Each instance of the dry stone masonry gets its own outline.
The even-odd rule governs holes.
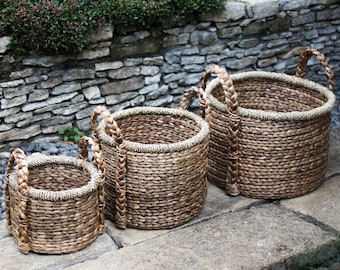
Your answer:
[[[143,31],[122,34],[116,33],[108,26],[97,32],[90,47],[78,55],[38,56],[28,56],[17,59],[11,58],[7,52],[7,46],[10,41],[9,37],[0,37],[0,151],[17,146],[24,140],[33,140],[41,138],[58,139],[57,131],[64,126],[76,126],[85,131],[90,129],[90,116],[93,108],[98,105],[106,105],[112,112],[135,106],[176,106],[184,91],[193,85],[197,85],[205,69],[213,63],[225,66],[230,73],[252,70],[264,70],[294,74],[299,53],[306,47],[311,47],[319,50],[325,54],[334,71],[337,84],[340,85],[340,0],[262,0],[234,0],[225,2],[225,10],[221,10],[218,14],[202,16],[181,27],[166,27]],[[326,81],[324,73],[318,61],[313,60],[308,68],[310,80],[322,83]],[[333,115],[333,125],[339,127],[339,103],[337,103]]]

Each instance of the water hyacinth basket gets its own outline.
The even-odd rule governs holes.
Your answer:
[[[105,228],[103,179],[104,173],[103,160],[99,146],[91,139],[83,136],[79,142],[79,158],[60,156],[48,156],[37,154],[27,157],[22,150],[18,148],[13,151],[8,163],[5,180],[6,188],[6,198],[5,196],[7,225],[9,233],[13,235],[17,242],[19,250],[26,254],[30,251],[45,254],[60,254],[74,252],[84,248],[93,242],[99,234],[103,233]],[[93,147],[94,155],[94,163],[87,161],[89,144]]]
[[[105,188],[106,216],[116,223],[117,227],[122,228],[131,227],[139,229],[161,229],[172,228],[185,223],[198,214],[204,203],[207,192],[207,180],[206,176],[209,134],[208,124],[201,118],[195,114],[182,109],[168,108],[136,107],[111,114],[104,106],[98,106],[92,113],[92,127],[94,136],[99,142],[102,148],[106,170],[105,179]]]
[[[297,67],[296,76],[263,71],[244,72],[229,76],[225,69],[217,66],[209,68],[201,81],[201,89],[205,90],[206,97],[210,102],[211,135],[209,157],[208,180],[226,190],[229,195],[242,195],[254,198],[275,199],[296,197],[310,192],[318,188],[324,182],[328,158],[331,111],[335,103],[333,74],[323,54],[313,49],[307,49],[300,56]],[[304,78],[308,60],[313,56],[317,57],[323,66],[329,82],[329,88]],[[215,73],[217,78],[208,82],[208,78]]]

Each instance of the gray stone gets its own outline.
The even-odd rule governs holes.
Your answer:
[[[134,35],[139,39],[144,39],[150,36],[152,34],[148,31],[136,31],[138,32],[134,32]]]
[[[125,80],[117,81],[102,85],[100,88],[101,90],[101,94],[104,96],[114,94],[118,94],[135,90],[140,89],[144,86],[144,78],[142,77],[133,77]]]
[[[13,124],[5,124],[1,123],[0,128],[0,132],[7,131],[12,129],[16,126]]]
[[[188,44],[190,36],[190,34],[188,33],[184,33],[177,36],[178,35],[172,35],[166,36],[163,40],[163,47],[166,47],[175,46]]]
[[[242,34],[242,28],[239,26],[235,26],[233,27],[223,28],[219,30],[218,31],[217,33],[219,38],[223,38],[221,39],[228,38],[232,38],[238,35]]]
[[[23,61],[23,65],[31,66],[35,66],[50,67],[57,64],[65,62],[65,61],[74,59],[75,58],[68,55],[58,55],[56,56],[46,56],[32,57],[24,58]]]
[[[147,77],[145,77],[145,85],[155,84],[160,82],[161,80],[161,74],[158,74],[158,75]]]
[[[71,93],[76,92],[81,89],[81,84],[79,83],[73,82],[69,82],[71,83],[64,83],[53,88],[51,92],[52,95],[58,95],[67,93]]]
[[[88,131],[92,130],[91,127],[92,129],[90,122],[91,124],[91,120],[88,116],[88,118],[86,118],[79,120],[76,121],[76,124],[79,129],[84,131]]]
[[[16,80],[0,83],[0,87],[7,88],[13,87],[17,87],[21,85],[24,85],[25,83],[26,82],[22,79],[18,79],[20,80]]]
[[[166,84],[170,83],[171,82],[178,81],[182,79],[186,76],[186,73],[184,72],[180,72],[182,73],[171,74],[165,75],[163,79]]]
[[[83,50],[77,58],[78,60],[82,60],[87,59],[89,60],[101,58],[110,55],[110,49],[108,48],[99,48],[95,50]]]
[[[38,125],[33,125],[23,129],[12,129],[8,131],[2,132],[0,134],[0,141],[4,142],[7,141],[23,140],[28,139],[40,134],[41,133],[40,126]]]
[[[101,97],[100,92],[100,90],[98,86],[91,86],[93,87],[89,87],[82,90],[83,93],[87,100],[91,100],[100,98]]]
[[[221,57],[218,55],[207,55],[206,57],[206,61],[208,64],[213,63],[217,64],[221,61]]]
[[[288,41],[285,39],[279,39],[272,41],[268,42],[267,47],[270,48],[276,47],[288,44]]]
[[[229,61],[226,62],[226,67],[231,69],[240,70],[244,68],[254,64],[257,60],[257,57],[255,57],[249,56],[251,57],[246,57],[242,59],[237,59]]]
[[[153,241],[141,239],[138,243],[121,248],[116,252],[112,251],[102,255],[96,261],[90,260],[64,269],[71,270],[103,268],[113,264],[117,269],[249,269],[261,269],[276,262],[285,260],[289,257],[303,252],[307,248],[318,243],[328,243],[335,237],[310,223],[304,221],[295,215],[287,212],[277,207],[261,206],[263,207],[252,208],[231,214],[223,214],[190,226],[168,232],[161,231],[157,237],[152,236],[153,231],[148,233]]]
[[[108,77],[115,80],[118,79],[126,79],[131,77],[140,75],[140,68],[138,67],[124,67],[114,70],[110,70],[108,73]]]
[[[95,77],[95,71],[91,69],[69,69],[71,70],[66,70],[66,71],[63,75],[63,77],[62,77],[64,81],[70,81],[86,79],[94,79]]]
[[[35,89],[29,94],[28,101],[31,102],[46,100],[49,96],[49,91],[45,89]]]
[[[26,68],[26,69],[19,71],[13,72],[10,74],[10,78],[13,79],[19,79],[28,77],[33,75],[34,71],[34,69],[32,68]]]
[[[15,107],[26,103],[27,99],[26,95],[22,95],[24,96],[20,96],[9,99],[2,98],[1,101],[1,109],[5,109]]]
[[[86,102],[80,102],[82,103],[74,104],[71,106],[66,107],[62,107],[58,109],[53,110],[52,112],[57,115],[63,115],[67,116],[75,113],[82,109],[87,107],[88,103]]]
[[[158,66],[142,66],[140,72],[141,75],[148,76],[154,76],[159,73],[160,69]]]
[[[141,95],[138,95],[138,96],[130,100],[130,105],[133,107],[140,106],[144,103],[145,99],[145,96]]]
[[[243,39],[243,40],[239,42],[239,47],[244,48],[251,48],[257,46],[259,43],[260,42],[259,39],[255,38],[250,38],[246,39]]]
[[[14,97],[21,96],[28,94],[33,91],[34,87],[34,85],[21,85],[15,88],[6,88],[3,90],[3,94],[5,98],[9,99]]]
[[[116,95],[110,95],[105,97],[106,104],[109,105],[114,105],[131,99],[137,96],[138,96],[138,92],[127,92]]]
[[[201,16],[199,16],[200,20],[207,21],[219,22],[223,22],[236,21],[242,18],[246,17],[245,6],[245,4],[241,2],[231,1],[226,1],[223,8],[217,12],[216,12],[212,14],[208,14]]]
[[[9,116],[10,115],[14,115],[20,111],[20,107],[12,107],[14,108],[5,109],[1,109],[0,112],[0,118],[3,117]]]
[[[203,72],[205,68],[205,66],[204,65],[200,65],[195,64],[191,65],[187,65],[183,67],[183,70],[189,73]],[[217,56],[215,57],[220,59],[219,56]],[[209,57],[210,56],[207,56],[207,60]],[[213,56],[210,57],[213,58]],[[218,60],[217,62],[219,62]],[[208,63],[208,60],[207,61]]]
[[[58,78],[51,78],[46,81],[42,82],[40,85],[41,88],[45,89],[49,89],[57,86],[63,83],[62,79]]]
[[[43,114],[35,115],[31,117],[28,117],[26,120],[20,121],[17,123],[17,127],[21,128],[32,124],[38,122],[42,120],[49,119],[51,119],[51,113],[45,113]]]
[[[158,83],[153,84],[149,85],[148,85],[139,90],[139,94],[143,94],[142,95],[149,93],[158,89],[159,87]]]
[[[104,104],[105,102],[105,98],[99,98],[97,99],[89,100],[89,104],[93,105],[96,104]]]
[[[315,17],[314,13],[309,13],[307,14],[292,18],[292,23],[291,21],[292,26],[296,26],[300,25],[314,22],[315,18]]]
[[[143,63],[143,59],[141,58],[128,58],[124,60],[124,66],[135,66],[139,65]]]
[[[340,186],[340,175],[335,175],[330,179],[324,182],[320,188],[313,192],[304,196],[287,200],[280,201],[283,206],[284,206],[304,214],[315,218],[319,221],[332,227],[338,231],[340,230],[340,192],[339,194]]]
[[[45,132],[52,129],[43,129],[46,127],[51,127],[58,126],[58,128],[61,124],[63,126],[71,122],[75,118],[72,116],[54,116],[54,117],[49,119],[43,120],[40,122],[40,126],[41,124],[43,134],[47,133]],[[54,133],[52,132],[47,132],[50,133]]]
[[[7,123],[16,123],[21,120],[32,117],[33,113],[31,112],[26,113],[22,112],[19,112],[13,115],[9,115],[4,118],[4,122]]]
[[[156,100],[147,101],[143,104],[146,106],[156,107],[160,107],[168,105],[173,102],[173,96],[169,95],[168,95],[164,97],[162,97]]]
[[[171,73],[175,73],[180,72],[182,68],[181,65],[177,64],[166,64],[168,63],[164,64],[161,68],[161,72],[166,74]]]
[[[137,41],[139,39],[136,36],[132,35],[127,35],[120,38],[120,43],[123,44],[133,43]]]
[[[200,54],[203,55],[220,54],[225,48],[225,44],[215,44],[211,46],[205,46],[200,49]]]
[[[92,114],[92,112],[95,107],[96,106],[90,106],[86,108],[78,111],[75,115],[77,120],[83,119],[87,117],[90,117]]]
[[[261,19],[273,16],[279,13],[279,5],[277,0],[266,0],[262,1],[254,0],[247,0],[247,3],[249,3],[253,12],[254,19]]]
[[[4,37],[0,37],[0,53],[5,53],[7,51],[7,47],[9,44],[11,40],[11,37],[7,36],[2,36]]]
[[[331,9],[326,10],[317,12],[316,15],[316,20],[319,21],[328,21],[333,20],[340,19],[340,9],[338,6],[337,8]]]
[[[190,47],[188,48],[187,48],[182,51],[182,55],[188,55],[186,56],[191,55],[195,55],[199,54],[199,48],[197,47]]]
[[[54,105],[60,103],[61,103],[64,101],[72,99],[73,97],[77,95],[77,93],[76,92],[72,92],[74,93],[64,94],[54,97],[50,98],[47,100],[43,102],[30,103],[23,106],[22,109],[24,112],[29,111],[36,110],[50,105]]]
[[[266,67],[271,66],[277,63],[277,58],[275,57],[271,57],[273,58],[263,59],[259,60],[258,63],[258,67],[262,68]]]
[[[85,98],[83,94],[79,94],[77,95],[71,99],[71,103],[73,104],[81,102],[85,100]]]
[[[180,55],[172,53],[173,52],[167,52],[165,55],[165,59],[167,63],[168,64],[172,65],[173,64],[179,64],[181,60],[181,59]]]
[[[110,81],[106,78],[102,78],[98,79],[87,81],[81,83],[82,87],[82,88],[86,88],[99,85],[102,84],[108,83]]]
[[[181,65],[197,64],[201,64],[205,63],[205,57],[203,56],[185,56],[181,58]]]
[[[156,99],[161,96],[165,95],[168,91],[169,87],[165,85],[162,86],[151,92],[150,92],[146,95],[146,99],[148,100],[152,100]]]
[[[211,44],[217,41],[217,34],[213,32],[203,31],[195,31],[191,34],[190,38],[190,42],[191,44],[196,46],[201,44],[206,46]]]
[[[116,69],[123,67],[123,63],[120,61],[116,61],[112,62],[108,62],[96,63],[95,66],[95,71],[102,71]]]
[[[43,108],[38,108],[33,111],[35,112],[33,113],[38,114],[46,112],[50,112],[61,107],[66,107],[71,105],[71,102],[67,101],[69,102],[63,102],[55,104],[48,105],[41,107]],[[45,104],[47,104],[46,102]]]
[[[191,86],[198,85],[202,77],[203,73],[201,72],[199,73],[193,73],[189,74],[182,79],[179,83],[181,85],[186,85]]]
[[[155,66],[160,66],[164,64],[164,60],[163,56],[157,56],[153,57],[146,57],[143,59],[143,63],[144,65]]]

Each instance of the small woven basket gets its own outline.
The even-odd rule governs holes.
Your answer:
[[[297,68],[296,76],[267,72],[245,72],[229,76],[224,68],[213,66],[206,73],[201,82],[201,88],[205,89],[207,99],[211,104],[210,120],[211,134],[209,157],[208,180],[226,190],[228,194],[233,195],[241,194],[253,198],[275,199],[296,197],[310,192],[318,188],[324,180],[328,159],[330,115],[335,102],[333,74],[323,54],[313,49],[307,49],[300,56]],[[319,84],[304,79],[307,63],[311,56],[315,56],[320,60],[326,71],[329,81],[329,89]],[[216,73],[218,77],[206,84],[211,73]]]
[[[86,136],[79,141],[79,158],[73,158],[62,156],[47,156],[40,154],[33,155],[26,158],[24,152],[18,148],[13,151],[8,163],[5,180],[6,188],[6,214],[8,231],[17,241],[19,250],[26,254],[30,251],[46,254],[58,254],[74,252],[84,248],[96,239],[99,234],[105,230],[104,217],[104,201],[103,180],[104,172],[103,161],[99,146]],[[88,151],[88,144],[92,144],[94,151],[95,165],[87,161]]]
[[[105,180],[105,191],[106,213],[107,217],[116,223],[117,227],[122,228],[131,227],[139,229],[163,229],[179,226],[197,215],[204,203],[207,191],[207,180],[206,176],[209,134],[208,124],[197,115],[182,109],[138,107],[117,112],[111,115],[109,111],[103,106],[99,106],[93,110],[91,122],[94,136],[100,143],[103,153],[106,171]],[[98,116],[103,119],[97,124]]]

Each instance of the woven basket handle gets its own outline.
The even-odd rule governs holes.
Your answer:
[[[103,233],[105,229],[105,216],[104,209],[105,205],[104,192],[104,185],[105,169],[103,157],[102,152],[99,145],[93,140],[87,136],[83,136],[79,141],[78,144],[78,148],[79,156],[77,157],[87,161],[88,159],[89,145],[90,145],[94,153],[94,162],[95,166],[99,169],[100,173],[100,181],[98,187],[99,214],[99,233]]]
[[[305,77],[307,65],[308,60],[313,56],[316,56],[319,60],[324,68],[325,68],[326,74],[328,78],[329,85],[329,89],[333,92],[335,91],[334,80],[334,75],[332,70],[327,61],[325,56],[320,52],[314,49],[306,49],[305,51],[301,53],[298,62],[296,72],[296,76],[303,78]]]
[[[209,124],[211,119],[210,110],[210,101],[207,97],[205,92],[204,89],[193,86],[193,87],[189,88],[184,94],[179,104],[178,109],[188,110],[194,98],[197,94],[199,95],[200,105],[200,113],[201,117],[207,121]]]
[[[219,79],[224,92],[225,97],[225,101],[227,105],[229,111],[228,120],[228,144],[227,142],[228,149],[227,158],[228,162],[227,165],[226,191],[229,195],[236,196],[240,194],[237,182],[238,182],[239,150],[238,152],[239,146],[238,138],[239,128],[239,124],[240,120],[239,115],[239,107],[237,98],[237,94],[234,87],[233,83],[230,77],[225,68],[215,65],[214,65],[207,69],[207,70],[201,81],[201,88],[205,89],[207,81],[212,74],[216,74]]]
[[[18,188],[19,196],[18,209],[19,214],[18,217],[18,247],[20,251],[26,254],[30,251],[28,224],[27,209],[28,193],[29,189],[28,184],[28,174],[29,176],[28,165],[25,153],[21,149],[17,148],[11,153],[6,170],[5,184],[6,194],[5,202],[6,206],[6,218],[8,230],[11,234],[12,230],[11,226],[10,207],[9,177],[14,168],[14,164],[17,163],[16,170]]]
[[[98,138],[99,131],[97,123],[97,119],[99,115],[102,117],[105,122],[106,126],[106,132],[111,135],[113,139],[117,142],[116,149],[116,154],[118,163],[117,166],[115,183],[116,193],[116,217],[115,215],[116,226],[120,228],[127,228],[126,203],[126,163],[127,157],[126,146],[120,129],[110,113],[104,106],[97,106],[92,113],[91,120],[91,124],[93,132],[94,138]]]

